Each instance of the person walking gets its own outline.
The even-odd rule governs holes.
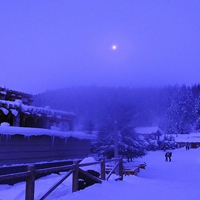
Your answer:
[[[169,152],[169,162],[171,162],[172,152]]]
[[[186,146],[186,150],[189,150],[189,143],[187,141]]]
[[[169,154],[169,152],[166,152],[165,155],[165,161],[168,162]]]

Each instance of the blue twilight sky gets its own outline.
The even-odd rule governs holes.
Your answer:
[[[4,85],[8,88],[28,92],[37,93],[52,89],[81,85],[86,86],[90,85],[105,86],[128,86],[132,87],[159,86],[170,84],[184,84],[191,85],[199,82],[200,78],[200,0],[27,0],[0,0],[0,66],[1,72],[0,85]],[[113,50],[111,45],[116,45],[117,49]]]

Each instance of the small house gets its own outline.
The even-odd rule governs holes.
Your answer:
[[[158,143],[160,140],[161,135],[163,135],[163,131],[158,127],[156,126],[154,127],[136,127],[135,130],[136,134],[137,134],[145,138],[150,138],[148,139],[156,140]]]
[[[200,145],[200,133],[192,133],[188,134],[179,134],[175,136],[174,135],[175,141],[177,144],[177,145],[179,148],[184,147],[187,145],[185,144],[189,144],[189,147],[192,148],[198,148]]]

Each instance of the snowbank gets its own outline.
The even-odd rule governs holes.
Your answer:
[[[85,166],[80,168],[86,171],[89,170],[93,170],[100,173],[101,172],[100,168],[100,164],[94,164],[96,165]],[[96,162],[96,160],[92,157],[87,157],[83,159],[80,163],[81,164],[89,163]]]

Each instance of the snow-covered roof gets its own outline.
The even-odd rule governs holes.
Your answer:
[[[182,142],[186,143],[186,142],[190,143],[194,143],[199,142],[200,144],[200,133],[192,133],[188,134],[183,134],[173,135],[176,142]]]
[[[156,127],[137,127],[135,128],[135,132],[138,134],[153,134],[158,132],[159,130],[160,133],[164,133],[163,132],[159,127],[155,126]]]
[[[30,98],[33,96],[32,94],[23,92],[16,90],[12,90],[8,88],[7,88],[4,86],[0,86],[0,94],[6,95],[17,96],[15,95],[20,95],[21,97]]]
[[[59,116],[59,118],[68,117],[72,117],[76,115],[72,112],[68,112],[57,110],[50,109],[47,105],[44,109],[44,107],[38,107],[26,105],[23,104],[21,100],[10,101],[4,100],[0,100],[0,105],[4,105],[2,106],[0,106],[0,108],[4,113],[6,115],[8,114],[6,109],[10,110],[11,109],[15,109],[20,110],[24,113],[39,114],[43,114],[51,116]],[[11,111],[12,113],[12,110]]]
[[[0,126],[0,134],[3,135],[17,135],[15,134],[23,135],[26,137],[32,136],[36,136],[47,135],[53,137],[57,137],[64,138],[73,137],[81,139],[89,139],[91,140],[96,138],[96,135],[90,134],[86,134],[88,133],[78,131],[72,132],[73,131],[66,132],[54,130],[38,128],[17,127],[9,126]]]

